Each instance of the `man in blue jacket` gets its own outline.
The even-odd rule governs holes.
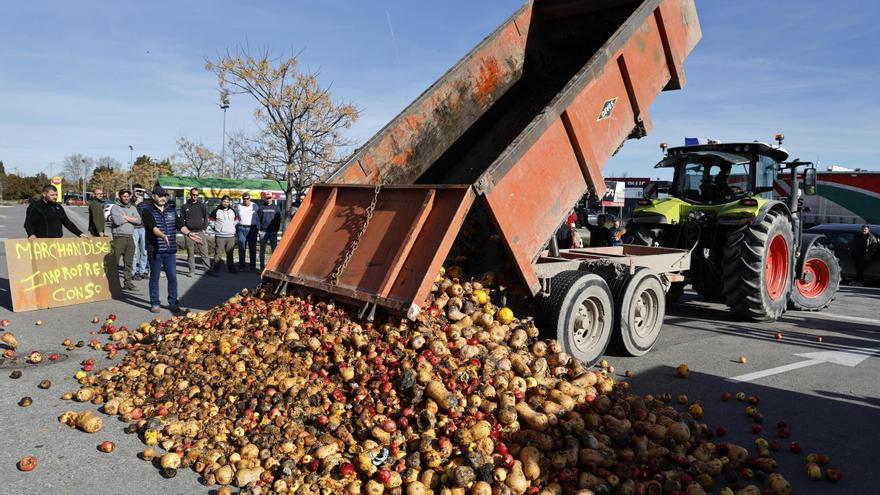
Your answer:
[[[150,273],[149,287],[151,308],[151,312],[160,313],[160,303],[159,286],[160,270],[164,271],[168,280],[168,302],[170,309],[173,313],[182,313],[186,312],[178,304],[176,269],[176,255],[177,251],[176,234],[178,230],[187,237],[198,243],[202,242],[201,238],[189,231],[182,219],[178,217],[174,205],[168,203],[168,195],[162,186],[156,185],[152,192],[152,203],[142,209],[142,218],[146,235],[146,244]]]
[[[277,238],[280,227],[281,213],[274,199],[266,199],[259,213],[260,247],[259,259],[260,257],[260,271],[264,270],[266,266],[265,259],[265,254],[266,246],[270,244],[273,254],[277,246]]]

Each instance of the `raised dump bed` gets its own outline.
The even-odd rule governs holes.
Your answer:
[[[652,127],[646,110],[663,89],[679,89],[685,80],[680,66],[701,36],[693,0],[535,0],[517,11],[353,155],[326,184],[314,186],[284,236],[264,275],[299,287],[414,315],[426,301],[432,284],[474,203],[498,233],[523,287],[533,295],[543,293],[551,300],[547,243],[567,213],[586,192],[605,193],[601,168],[629,137],[641,137]],[[671,265],[659,273],[676,271]]]

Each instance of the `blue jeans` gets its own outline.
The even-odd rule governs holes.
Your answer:
[[[176,273],[176,253],[160,253],[148,252],[148,256],[150,271],[149,289],[151,306],[160,306],[160,300],[159,286],[160,278],[160,271],[164,271],[168,281],[168,304],[173,307],[178,305],[178,299]]]
[[[135,228],[132,235],[135,246],[135,250],[133,270],[134,274],[146,275],[148,268],[148,263],[145,242],[145,229],[141,228]]]
[[[266,265],[265,260],[265,252],[267,244],[271,246],[273,254],[277,246],[277,232],[263,232],[260,238],[260,250],[259,254],[260,264],[261,269],[265,269]]]
[[[243,226],[239,225],[237,228],[237,239],[239,250],[239,267],[244,269],[245,263],[245,249],[246,245],[250,255],[250,268],[256,268],[256,247],[258,230],[256,225],[248,226]]]

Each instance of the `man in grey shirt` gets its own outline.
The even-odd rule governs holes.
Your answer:
[[[130,203],[131,193],[128,189],[123,189],[118,192],[118,203],[111,207],[110,218],[113,246],[114,259],[118,262],[118,256],[122,255],[124,266],[124,282],[123,289],[132,291],[136,288],[132,281],[132,270],[133,260],[136,248],[133,237],[135,227],[142,226],[142,219],[135,206]]]

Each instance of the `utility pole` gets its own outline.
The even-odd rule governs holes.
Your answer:
[[[223,133],[221,151],[221,167],[223,175],[228,177],[230,174],[227,173],[225,158],[226,132],[226,112],[229,107],[229,92],[223,88],[220,93],[220,107],[223,111]]]

